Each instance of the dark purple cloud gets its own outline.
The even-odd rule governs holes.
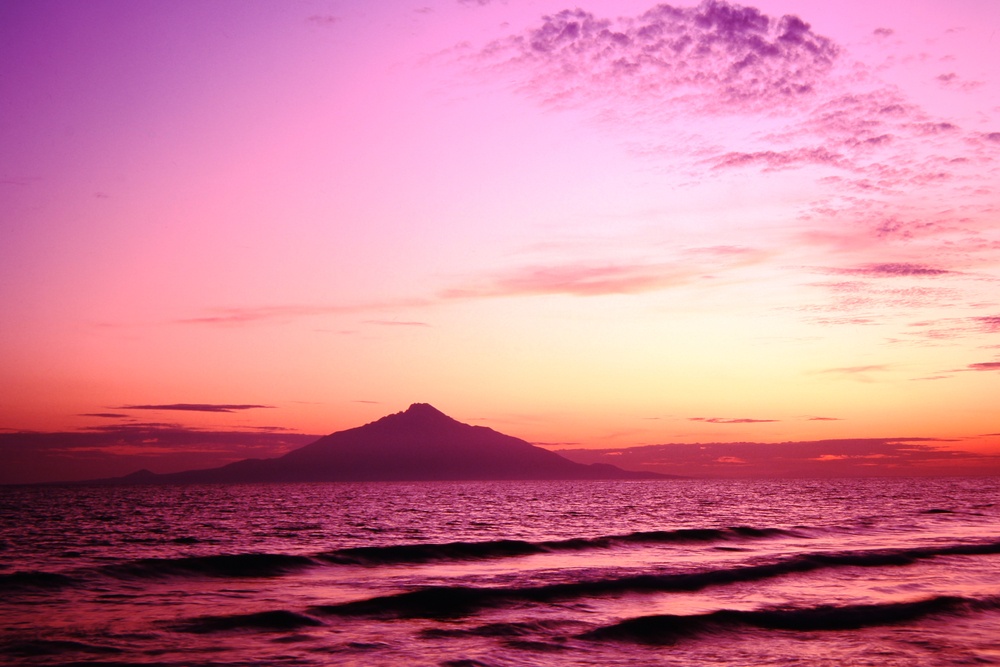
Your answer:
[[[528,90],[552,103],[602,98],[612,91],[627,98],[655,98],[661,100],[681,100],[710,111],[725,111],[724,104],[762,109],[779,98],[796,98],[812,94],[839,55],[839,48],[796,16],[769,17],[758,10],[718,0],[710,0],[690,9],[661,4],[633,18],[605,19],[580,9],[566,10],[544,17],[538,27],[489,45],[481,54],[489,63],[504,62],[530,71]]]
[[[873,438],[767,443],[748,442],[732,443],[665,444],[611,449],[561,449],[559,453],[575,461],[583,463],[611,463],[627,469],[648,470],[669,474],[715,477],[809,477],[972,474],[977,475],[1000,473],[1000,456],[957,450],[947,442],[930,438],[903,437],[899,438]]]
[[[154,410],[177,411],[211,412],[226,413],[251,409],[268,408],[273,408],[273,406],[254,404],[212,404],[190,403],[179,403],[177,404],[162,404],[128,405],[117,406],[115,409],[126,410]]]
[[[112,419],[118,419],[129,418],[130,415],[117,413],[83,413],[78,416],[93,417],[105,418]]]
[[[187,427],[175,422],[142,422],[134,421],[125,424],[99,425],[84,426],[79,428],[79,432],[100,432],[116,434],[123,433],[144,433],[149,431],[158,430],[178,431],[182,430],[192,432],[200,431],[197,427]]]
[[[938,75],[935,79],[940,85],[946,88],[956,89],[964,91],[974,90],[984,84],[979,81],[968,81],[963,79],[953,72],[949,72]]]
[[[321,436],[280,431],[280,427],[263,427],[240,431],[208,431],[186,428],[172,424],[145,423],[122,426],[99,426],[77,432],[35,433],[16,432],[0,434],[0,484],[37,483],[91,479],[125,475],[143,468],[162,473],[214,467],[247,458],[273,458],[314,441]]]
[[[806,164],[816,164],[834,166],[844,166],[846,163],[843,155],[832,152],[825,148],[799,148],[780,151],[768,150],[752,152],[730,152],[714,158],[710,161],[713,169],[725,169],[737,167],[755,167],[765,172],[778,171],[783,169],[796,168]]]

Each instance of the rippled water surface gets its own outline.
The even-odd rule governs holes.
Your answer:
[[[12,664],[139,664],[449,665],[948,665],[1000,663],[1000,479],[891,480],[524,482],[88,487],[0,487],[0,661]]]

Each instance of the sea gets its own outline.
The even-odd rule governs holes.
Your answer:
[[[1000,478],[907,479],[442,482],[152,486],[0,486],[0,665],[322,665],[486,667],[527,666],[985,665],[1000,664]]]

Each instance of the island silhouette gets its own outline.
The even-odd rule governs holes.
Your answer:
[[[333,433],[305,446],[274,459],[246,459],[216,468],[161,474],[143,470],[122,477],[90,481],[104,483],[152,484],[159,483],[224,483],[368,481],[555,480],[665,479],[673,476],[650,472],[630,471],[603,463],[583,464],[574,462],[556,453],[486,427],[466,424],[449,417],[429,404],[415,402],[405,411],[392,414],[362,426]]]

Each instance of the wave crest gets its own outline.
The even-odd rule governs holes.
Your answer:
[[[917,601],[843,606],[824,605],[804,608],[778,608],[745,611],[726,609],[700,615],[659,615],[633,618],[581,634],[581,639],[625,641],[654,644],[669,644],[705,631],[750,627],[769,630],[810,631],[852,630],[906,622],[933,615],[958,615],[1000,606],[1000,600],[981,600],[952,596],[939,596]]]

